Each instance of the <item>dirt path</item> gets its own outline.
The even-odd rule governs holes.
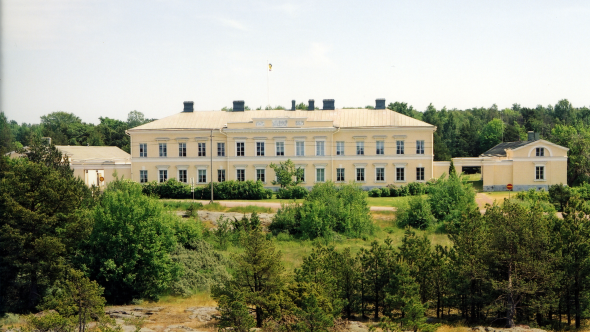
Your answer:
[[[230,207],[236,207],[247,206],[251,205],[269,208],[275,209],[279,209],[281,207],[281,203],[275,202],[263,202],[257,201],[241,202],[231,201],[219,200],[215,202],[223,206]],[[372,211],[396,211],[396,207],[376,206],[371,206],[370,209]],[[206,200],[197,200],[194,202],[199,202],[205,205],[210,202]]]
[[[477,193],[475,198],[476,202],[477,203],[481,213],[484,214],[486,210],[485,207],[486,203],[487,204],[493,205],[494,201],[494,200],[487,195],[483,193]]]

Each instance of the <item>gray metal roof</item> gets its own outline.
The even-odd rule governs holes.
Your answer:
[[[485,157],[494,157],[492,156],[501,157],[506,157],[507,155],[505,150],[508,149],[515,149],[532,143],[536,141],[517,141],[515,142],[505,142],[498,144],[490,149],[481,154],[480,156]]]

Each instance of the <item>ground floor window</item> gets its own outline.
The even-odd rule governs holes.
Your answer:
[[[325,169],[323,168],[317,168],[316,171],[316,182],[324,182],[325,180]]]
[[[397,167],[396,170],[396,181],[405,181],[405,168],[403,167]]]
[[[535,179],[538,180],[545,180],[545,174],[544,170],[545,166],[536,166],[536,175]]]
[[[345,169],[343,168],[337,168],[336,171],[336,181],[340,182],[344,182],[345,180]]]
[[[218,170],[218,182],[225,182],[225,170],[221,169],[223,170]]]
[[[207,170],[205,169],[199,169],[198,172],[198,183],[206,183],[207,181]]]
[[[359,182],[364,182],[365,180],[365,169],[363,168],[357,168],[356,171],[356,181]]]
[[[419,181],[424,181],[424,167],[417,167],[416,170],[416,180]]]
[[[147,170],[140,170],[140,183],[147,183],[148,181],[148,177]]]
[[[159,170],[159,182],[166,182],[168,178],[168,174],[167,170]]]
[[[187,183],[187,170],[179,170],[178,173],[178,181],[180,182]]]
[[[301,182],[305,182],[305,169],[300,167],[299,169],[298,167],[297,180]]]
[[[258,181],[265,182],[265,169],[256,169],[256,180]]]
[[[239,181],[245,181],[245,169],[237,169],[236,172],[236,180]]]
[[[385,168],[381,167],[377,167],[376,170],[376,181],[385,181]]]

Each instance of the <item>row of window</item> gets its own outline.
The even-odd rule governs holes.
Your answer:
[[[325,156],[325,141],[315,141],[315,156]],[[305,141],[295,141],[296,156],[305,156]],[[285,142],[275,142],[275,156],[285,156]],[[266,156],[265,146],[265,142],[256,142],[256,156]],[[356,155],[365,155],[365,141],[356,141]],[[245,156],[245,142],[236,142],[236,156]],[[405,154],[405,141],[398,140],[396,143],[396,154],[401,155]],[[385,150],[384,141],[376,141],[376,155],[385,155]],[[207,142],[198,143],[198,157],[203,157],[207,156],[206,149]],[[159,157],[168,157],[167,143],[159,143]],[[222,157],[226,157],[225,143],[219,142],[217,145],[217,156]],[[336,155],[344,156],[344,141],[336,141]],[[424,140],[416,140],[416,154],[424,154]],[[186,143],[178,143],[178,157],[186,157]],[[147,157],[147,143],[139,143],[139,151],[140,157]]]
[[[406,182],[406,167],[395,167],[395,181]],[[355,176],[354,180],[358,182],[366,182],[366,168],[355,168]],[[385,182],[385,167],[375,167],[375,181],[380,182]],[[197,169],[197,183],[207,183],[208,181],[206,169]],[[325,182],[325,168],[316,168],[315,182]],[[345,168],[336,168],[336,182],[347,182],[345,175]],[[424,167],[416,167],[416,181],[425,181],[425,176]],[[266,182],[266,169],[256,169],[256,180]],[[178,170],[178,181],[188,183],[187,170]],[[236,181],[245,181],[245,169],[236,169]],[[221,169],[217,171],[217,181],[222,182],[226,181],[226,170]],[[168,180],[168,170],[159,170],[159,182],[164,182]],[[140,170],[140,182],[144,183],[148,182],[148,170]],[[305,182],[305,171],[298,180]]]

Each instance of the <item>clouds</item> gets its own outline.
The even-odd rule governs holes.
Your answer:
[[[218,18],[217,20],[224,26],[243,31],[247,31],[248,29],[240,22],[236,20],[227,18]]]

